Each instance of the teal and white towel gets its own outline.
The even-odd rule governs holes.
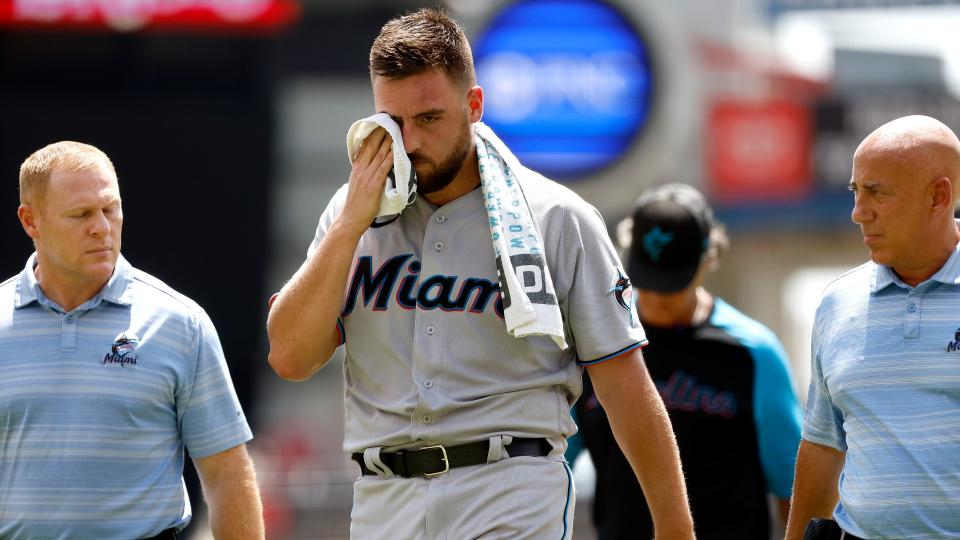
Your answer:
[[[526,171],[505,144],[482,121],[474,124],[474,139],[477,152],[483,198],[489,221],[504,308],[505,320],[508,333],[518,338],[533,335],[549,335],[561,350],[567,348],[562,318],[550,272],[546,262],[542,237],[537,228],[517,177]]]

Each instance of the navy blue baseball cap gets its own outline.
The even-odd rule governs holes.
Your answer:
[[[681,291],[689,285],[699,270],[703,257],[710,245],[710,234],[715,224],[713,212],[700,192],[687,184],[670,183],[643,192],[635,204],[632,216],[631,240],[627,254],[627,271],[634,286],[640,289],[666,293]]]

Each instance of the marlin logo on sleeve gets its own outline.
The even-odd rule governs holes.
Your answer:
[[[669,243],[673,241],[674,237],[674,233],[664,233],[659,227],[655,227],[643,236],[643,247],[653,262],[657,262],[664,249]]]
[[[610,292],[614,293],[615,298],[618,304],[623,308],[628,311],[630,323],[632,327],[636,327],[637,319],[634,302],[632,284],[629,279],[620,268],[616,268],[618,276]]]
[[[120,364],[122,368],[128,365],[137,365],[137,357],[136,350],[140,342],[139,338],[132,334],[121,333],[116,338],[111,346],[111,352],[104,355],[103,364]]]

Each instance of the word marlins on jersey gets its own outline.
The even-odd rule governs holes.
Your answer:
[[[350,314],[356,306],[357,299],[362,294],[363,305],[367,306],[374,301],[373,311],[385,311],[392,297],[400,308],[411,310],[416,308],[429,309],[439,308],[445,311],[468,311],[474,313],[482,313],[495,296],[494,311],[498,317],[504,318],[504,304],[500,292],[499,284],[483,278],[453,276],[440,274],[427,277],[418,283],[420,278],[421,262],[412,258],[414,254],[401,254],[388,259],[374,273],[372,256],[359,256],[349,287],[342,315]]]

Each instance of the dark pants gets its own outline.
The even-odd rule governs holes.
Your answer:
[[[843,531],[835,521],[829,519],[815,518],[810,521],[805,529],[803,540],[863,540],[858,537]]]

